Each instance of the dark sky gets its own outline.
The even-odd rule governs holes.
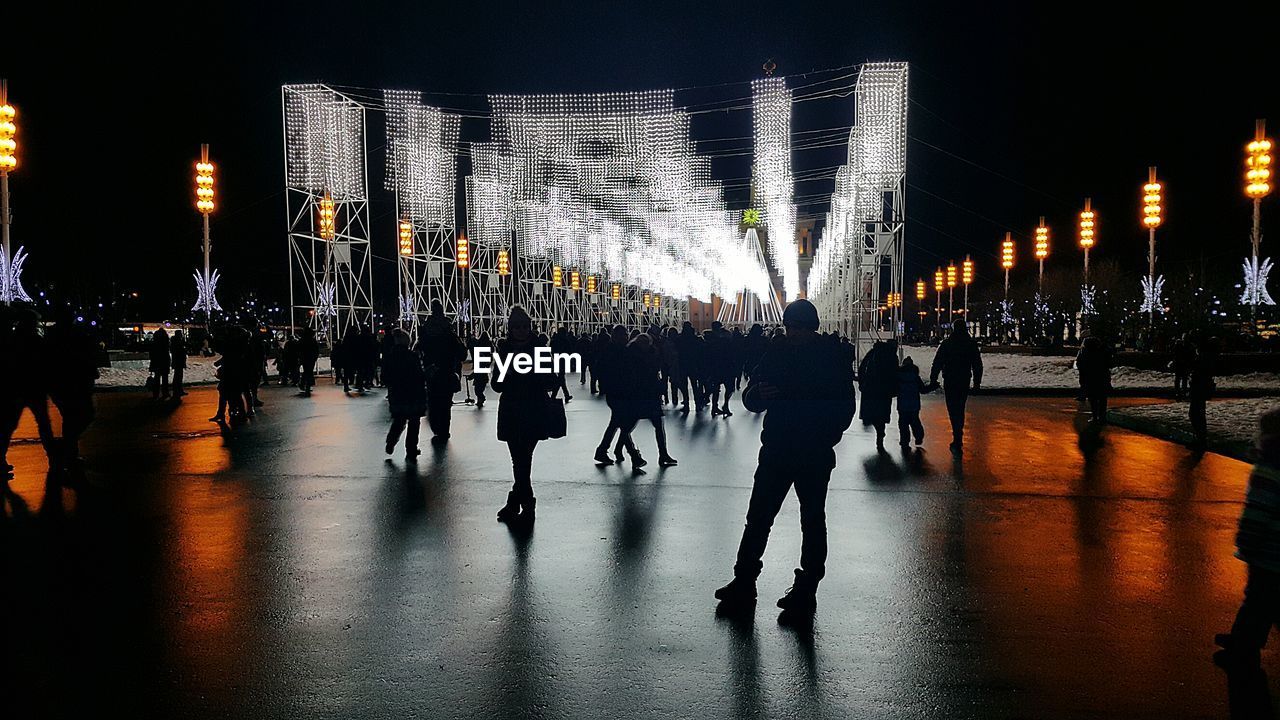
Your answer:
[[[995,282],[997,246],[1006,228],[1020,238],[1021,271],[1031,272],[1028,237],[1040,214],[1055,228],[1052,263],[1079,263],[1073,220],[1084,195],[1091,195],[1100,218],[1097,258],[1114,258],[1136,271],[1144,266],[1145,236],[1139,226],[1138,188],[1153,163],[1167,185],[1168,215],[1160,234],[1160,261],[1165,272],[1205,265],[1231,273],[1248,248],[1249,207],[1241,192],[1242,150],[1257,117],[1273,117],[1272,136],[1280,135],[1280,66],[1274,50],[1280,3],[1206,3],[1184,11],[1171,4],[963,3],[862,2],[492,3],[187,3],[166,13],[105,2],[86,12],[27,1],[4,11],[10,44],[0,51],[0,71],[20,112],[20,169],[12,179],[16,242],[28,246],[30,276],[74,294],[139,288],[153,314],[192,294],[190,274],[199,261],[199,219],[192,206],[191,174],[201,141],[211,143],[219,172],[219,208],[213,219],[215,258],[230,293],[254,287],[278,298],[287,297],[279,88],[282,83],[319,81],[366,88],[389,87],[474,95],[428,95],[428,103],[484,110],[483,93],[583,92],[738,84],[684,91],[677,103],[713,102],[744,96],[767,58],[788,76],[873,60],[911,61],[907,282],[946,259],[973,253],[981,281]],[[849,125],[851,98],[797,103],[793,130]],[[750,134],[750,111],[697,116],[694,137],[719,138]],[[385,196],[372,207],[381,255],[393,253],[394,225]],[[841,163],[844,148],[796,151],[796,172]],[[717,177],[745,178],[749,157],[715,160]],[[381,153],[370,156],[371,187],[381,187]],[[799,184],[801,196],[830,191],[829,181]],[[1280,221],[1274,195],[1264,209],[1264,227]],[[484,138],[484,120],[470,120],[463,137]],[[381,135],[382,116],[373,113],[371,138]]]

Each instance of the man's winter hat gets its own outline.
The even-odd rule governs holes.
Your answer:
[[[789,304],[785,309],[783,315],[783,325],[800,329],[817,330],[819,326],[819,317],[815,306],[806,299],[798,299]]]
[[[525,310],[521,306],[517,305],[511,308],[508,320],[508,328],[521,327],[532,328],[532,320]]]

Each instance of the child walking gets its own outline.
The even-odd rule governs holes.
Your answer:
[[[897,374],[898,383],[897,398],[898,421],[900,445],[906,451],[910,446],[910,441],[913,434],[917,446],[923,445],[924,429],[920,419],[921,401],[921,394],[932,391],[936,386],[927,385],[922,379],[918,368],[909,356],[902,361]]]

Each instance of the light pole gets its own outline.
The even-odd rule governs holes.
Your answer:
[[[916,284],[916,295],[918,303],[918,314],[920,318],[921,325],[923,330],[923,322],[927,312],[924,305],[927,294],[927,286],[924,279],[919,279]]]
[[[1259,304],[1275,305],[1274,301],[1266,290],[1267,278],[1272,266],[1269,258],[1265,262],[1260,259],[1261,230],[1260,223],[1260,202],[1273,190],[1270,182],[1272,157],[1271,152],[1272,143],[1265,135],[1265,120],[1258,119],[1255,128],[1255,139],[1246,146],[1245,194],[1252,200],[1252,256],[1245,264],[1245,289],[1240,301],[1251,304],[1253,330],[1257,332],[1257,310]]]
[[[954,319],[954,289],[957,283],[957,269],[953,261],[946,269],[946,283],[948,291],[948,303],[949,319]]]
[[[1084,285],[1088,285],[1089,261],[1089,250],[1095,245],[1095,214],[1091,207],[1091,198],[1085,198],[1084,209],[1080,212],[1079,229],[1079,244],[1084,253],[1083,268]]]
[[[20,283],[21,268],[26,255],[20,247],[15,254],[12,250],[10,232],[11,218],[9,182],[9,174],[17,167],[16,148],[16,110],[7,100],[7,80],[0,78],[0,235],[3,247],[3,255],[0,259],[0,299],[7,305],[16,300],[31,301]]]
[[[1012,318],[1009,306],[1009,299],[1010,271],[1014,265],[1014,244],[1010,232],[1006,232],[1005,237],[1002,243],[1001,264],[1004,271],[1004,297],[1001,307],[1001,317],[1002,333],[1008,334],[1010,322]]]
[[[969,285],[972,283],[974,266],[970,256],[967,255],[962,265],[961,281],[962,279],[964,293],[963,298],[963,314],[968,321],[968,303]]]
[[[941,309],[942,311],[941,295],[945,285],[944,274],[943,269],[939,268],[935,271],[934,282],[936,298],[936,323],[941,331]]]
[[[195,165],[196,172],[195,183],[196,210],[202,215],[203,243],[203,273],[195,276],[197,288],[197,300],[191,310],[204,312],[206,328],[211,325],[212,312],[221,310],[215,296],[217,284],[220,278],[216,271],[212,271],[210,258],[211,252],[210,215],[215,208],[214,197],[214,166],[209,160],[209,144],[201,144],[201,159]]]
[[[1149,245],[1148,256],[1149,272],[1144,287],[1144,309],[1149,313],[1149,329],[1154,329],[1154,312],[1160,301],[1163,278],[1157,278],[1155,274],[1156,252],[1155,230],[1162,222],[1162,185],[1157,179],[1157,169],[1153,165],[1149,170],[1148,182],[1143,186],[1144,213],[1142,221],[1149,234]]]
[[[1039,265],[1038,294],[1042,294],[1043,288],[1044,262],[1048,255],[1049,251],[1049,230],[1045,223],[1045,218],[1041,215],[1039,224],[1035,230],[1035,246],[1034,255],[1038,261]]]

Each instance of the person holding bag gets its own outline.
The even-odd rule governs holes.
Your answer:
[[[553,436],[549,424],[553,410],[549,393],[558,382],[555,374],[521,373],[512,366],[502,379],[495,364],[491,376],[491,386],[500,394],[497,422],[497,439],[507,443],[512,462],[514,481],[505,504],[497,513],[497,521],[505,523],[534,521],[536,503],[531,482],[532,459],[537,443]],[[498,343],[496,354],[504,358],[518,354],[532,355],[539,343],[533,334],[531,317],[517,304],[509,312],[507,337]]]

